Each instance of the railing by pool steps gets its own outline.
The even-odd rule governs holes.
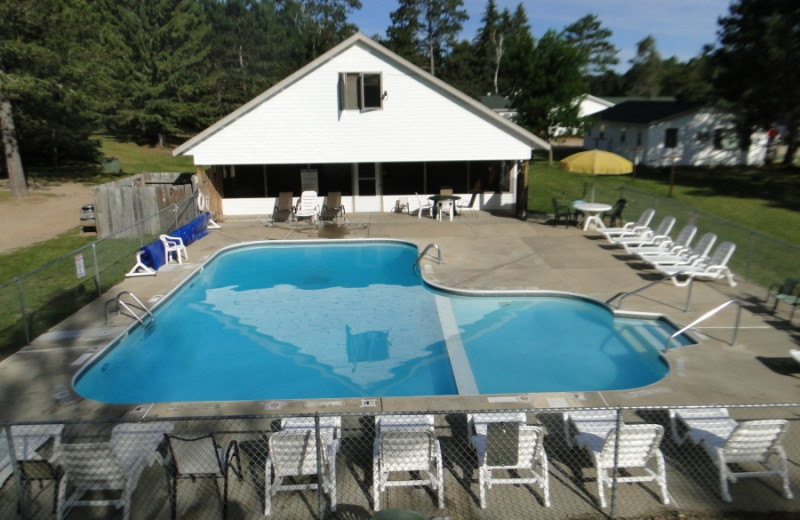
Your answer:
[[[122,314],[136,320],[143,326],[155,324],[155,318],[153,314],[141,300],[136,295],[129,291],[122,291],[114,298],[107,301],[105,306],[106,322],[110,321],[110,314],[109,312],[111,304],[116,304],[117,309],[119,314]],[[125,302],[122,297],[129,297],[133,302]],[[142,311],[141,315],[135,311]],[[149,318],[148,322],[144,321]]]
[[[664,353],[666,354],[669,350],[670,344],[673,339],[696,326],[698,324],[715,315],[722,310],[732,304],[737,304],[737,310],[732,339],[730,345],[735,346],[737,336],[739,327],[741,311],[742,306],[740,300],[736,299],[731,299],[707,312],[686,326],[672,334],[665,343]]]
[[[426,254],[431,248],[435,248],[438,254],[437,263],[441,265],[441,250],[437,243],[429,243],[418,256],[414,264],[414,269],[418,265],[420,261],[424,258]]]

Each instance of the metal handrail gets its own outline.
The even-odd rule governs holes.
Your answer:
[[[418,256],[414,263],[415,268],[426,254],[431,248],[435,248],[438,254],[438,258],[437,263],[441,266],[441,250],[437,243],[429,243]]]
[[[133,310],[133,308],[144,311],[145,315],[151,317],[151,323],[155,323],[155,316],[141,301],[136,295],[129,291],[122,291],[114,298],[106,302],[105,310],[106,314],[106,321],[109,322],[109,304],[113,302],[117,304],[118,311],[123,314],[139,322],[141,326],[145,326],[145,323],[141,316]],[[121,299],[125,295],[129,296],[134,300],[135,304],[129,304]]]
[[[738,304],[733,336],[730,345],[734,347],[738,333],[742,305],[740,299],[731,299],[704,314],[695,320],[693,322],[672,334],[665,343],[664,353],[666,354],[669,350],[670,344],[674,338],[682,334],[692,328],[699,323],[715,315],[723,309],[734,303]]]
[[[618,310],[621,309],[623,301],[629,296],[636,294],[649,288],[653,286],[661,283],[670,278],[670,276],[666,276],[662,278],[651,282],[633,291],[622,293],[617,293],[605,302],[610,305],[612,301],[621,295],[617,307]],[[688,304],[687,307],[688,310]]]

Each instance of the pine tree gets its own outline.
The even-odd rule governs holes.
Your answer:
[[[109,59],[114,65],[113,78],[117,105],[109,115],[108,124],[113,131],[141,142],[166,146],[167,139],[186,130],[201,128],[212,120],[214,113],[209,100],[218,79],[209,63],[211,27],[199,2],[195,0],[159,0],[144,2],[137,0],[106,0],[106,9],[117,35],[113,46],[109,50]]]
[[[612,30],[602,27],[599,19],[593,14],[589,14],[563,29],[566,43],[576,46],[579,50],[584,60],[583,72],[584,76],[597,75],[603,74],[619,62],[617,55],[619,51],[609,40],[613,34]]]
[[[420,43],[420,37],[422,32],[420,0],[399,0],[397,9],[390,13],[391,24],[387,29],[387,38],[385,44],[389,49],[418,66],[423,66],[426,62]]]

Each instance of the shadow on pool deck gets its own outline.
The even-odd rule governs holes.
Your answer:
[[[125,289],[152,305],[188,276],[220,248],[241,242],[273,240],[388,238],[406,240],[421,248],[435,242],[443,252],[441,266],[430,256],[422,261],[424,277],[430,282],[452,288],[492,290],[542,289],[580,293],[605,301],[619,293],[636,290],[653,279],[655,272],[625,258],[620,249],[610,249],[600,235],[575,228],[553,227],[540,220],[521,221],[511,216],[477,212],[477,216],[465,215],[451,222],[391,213],[349,213],[346,223],[313,225],[307,222],[267,225],[268,217],[224,220],[221,228],[188,247],[191,263],[164,266],[156,276],[127,279],[103,296],[43,335],[21,351],[0,363],[0,390],[3,421],[89,418],[264,413],[268,402],[167,403],[135,407],[107,405],[83,399],[71,392],[71,378],[83,362],[126,329],[131,320],[114,316],[110,323],[105,323],[104,302]],[[664,282],[624,301],[624,310],[661,313],[682,326],[729,299],[739,298],[743,303],[736,345],[731,347],[737,306],[728,307],[696,329],[700,344],[671,351],[668,355],[672,370],[663,380],[647,387],[624,391],[573,393],[531,394],[525,396],[526,407],[568,406],[783,403],[796,401],[800,393],[800,368],[789,364],[788,349],[798,347],[798,333],[780,317],[771,316],[761,302],[766,289],[741,281],[733,289],[723,282],[695,282],[690,311],[683,312],[687,290]],[[448,410],[499,407],[486,396],[387,398],[376,403],[380,410]],[[282,411],[308,413],[316,407],[313,401],[281,402]],[[360,410],[359,399],[344,399],[341,406],[321,403],[325,412]],[[502,406],[515,407],[512,399]]]

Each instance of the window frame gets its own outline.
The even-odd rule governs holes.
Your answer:
[[[381,72],[340,72],[338,79],[338,91],[339,111],[352,110],[356,110],[363,112],[378,110],[383,110],[383,80]],[[373,79],[377,77],[377,85],[371,84]]]

